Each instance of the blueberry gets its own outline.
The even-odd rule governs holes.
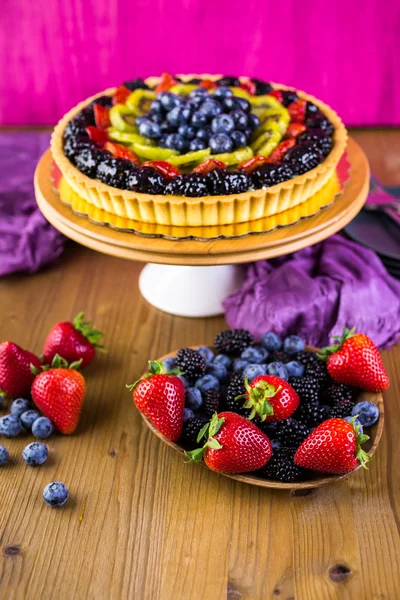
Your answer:
[[[259,364],[263,362],[264,362],[264,358],[263,354],[256,348],[251,346],[243,350],[243,351],[240,356],[241,359],[249,363],[255,364]]]
[[[202,398],[201,391],[195,387],[190,387],[185,390],[185,406],[186,406],[195,412],[201,407],[203,401]]]
[[[233,361],[233,371],[237,373],[243,371],[243,369],[249,365],[248,361],[244,361],[243,359],[238,358]]]
[[[220,382],[222,382],[226,381],[228,372],[227,373],[227,369],[224,365],[220,364],[214,364],[216,363],[209,365],[207,368],[206,373],[212,375],[217,378]]]
[[[216,100],[210,99],[206,99],[200,107],[199,112],[204,115],[208,118],[212,118],[222,113],[223,109],[221,103]]]
[[[200,107],[204,100],[202,96],[196,96],[188,99],[186,106],[190,107],[192,110],[197,111]]]
[[[182,136],[184,138],[188,140],[193,140],[196,136],[196,132],[195,128],[189,125],[181,125],[178,129],[178,134]]]
[[[196,151],[205,149],[208,145],[206,141],[197,138],[193,140],[190,143],[189,147],[190,151]]]
[[[163,141],[163,144],[164,142],[166,148],[174,149],[175,147],[175,140],[176,134],[170,134],[166,135]]]
[[[247,145],[248,141],[248,139],[244,133],[240,131],[239,131],[234,130],[230,135],[233,145],[234,149],[239,148],[241,148]]]
[[[168,371],[170,371],[175,368],[175,357],[169,357],[162,361],[165,369]]]
[[[30,430],[34,421],[36,421],[40,416],[39,412],[35,410],[28,410],[21,414],[20,419],[22,425],[25,429]]]
[[[176,107],[170,111],[167,115],[167,121],[172,125],[176,127],[185,124],[189,121],[191,116],[191,112],[190,108]]]
[[[44,500],[49,506],[54,507],[59,507],[66,503],[69,494],[68,489],[62,482],[52,482],[45,487],[43,492],[43,496]]]
[[[188,96],[190,98],[203,97],[204,99],[207,95],[208,97],[208,91],[204,88],[199,87],[191,91]]]
[[[206,365],[208,365],[212,363],[214,359],[214,352],[209,348],[205,346],[200,346],[197,351],[205,359]]]
[[[53,430],[53,426],[51,421],[46,417],[40,417],[33,423],[32,428],[32,434],[36,437],[40,439],[46,439],[52,434]]]
[[[153,101],[150,108],[150,112],[153,113],[163,114],[164,112],[164,108],[160,100],[158,99],[157,99]],[[136,118],[136,124],[137,122],[138,118],[137,120]]]
[[[202,140],[206,142],[208,142],[210,135],[211,131],[207,128],[201,128],[197,130],[196,134],[196,138]]]
[[[22,427],[20,419],[15,415],[10,414],[4,416],[0,418],[0,435],[4,435],[7,437],[16,437],[21,433]]]
[[[186,377],[182,376],[184,375],[179,375],[179,380],[180,378],[183,384],[185,389],[189,388],[190,386],[190,384]]]
[[[28,445],[24,448],[22,452],[22,456],[25,461],[28,465],[35,466],[41,465],[47,460],[48,456],[48,450],[47,446],[39,442],[33,442]]]
[[[232,141],[228,135],[224,133],[219,133],[210,137],[209,141],[209,145],[213,153],[216,154],[222,153],[231,152],[233,148],[233,144]]]
[[[231,365],[231,360],[228,356],[223,354],[220,354],[216,356],[214,360],[214,365],[224,365],[227,370],[230,369]]]
[[[148,121],[148,117],[146,116],[140,116],[136,118],[136,126],[138,127],[142,124],[147,122]]]
[[[243,111],[239,109],[238,109],[231,111],[230,116],[231,116],[233,120],[235,125],[235,129],[243,131],[247,128],[248,124],[249,116]]]
[[[251,112],[248,116],[248,123],[252,130],[253,128],[253,130],[260,126],[260,120],[258,116],[252,113]]]
[[[147,121],[141,123],[139,126],[139,131],[140,135],[153,139],[158,139],[161,135],[161,130],[159,124],[153,122],[149,120],[145,120]]]
[[[178,96],[169,92],[161,92],[158,96],[157,100],[158,99],[162,106],[166,111],[170,111],[176,107],[180,107],[182,103],[182,99]]]
[[[198,379],[195,384],[196,388],[200,390],[203,393],[210,389],[215,389],[213,390],[219,391],[220,389],[220,383],[216,377],[212,375],[208,374],[207,374]]]
[[[372,426],[375,422],[376,423],[379,417],[379,410],[377,406],[373,403],[369,401],[360,401],[353,407],[351,415],[354,416],[358,415],[358,419],[363,426],[366,427]]]
[[[283,348],[286,353],[290,355],[295,354],[305,349],[305,342],[299,336],[295,335],[291,335],[284,339]]]
[[[168,121],[164,121],[160,126],[160,130],[162,134],[170,134],[174,132],[175,130],[174,126],[171,125]]]
[[[188,148],[189,148],[189,144],[188,140],[187,140],[178,134],[177,133],[175,137],[174,148],[179,152],[183,153],[187,152]]]
[[[257,364],[249,364],[243,371],[243,375],[244,379],[248,379],[249,383],[250,383],[257,377],[261,375],[265,375],[266,373],[266,369],[265,365]]]
[[[29,400],[21,398],[17,398],[19,399],[14,400],[11,405],[11,414],[12,414],[18,417],[24,412],[28,410],[30,404]]]
[[[261,345],[268,350],[275,351],[273,350],[278,350],[282,347],[282,342],[280,338],[276,333],[272,332],[267,332],[262,336],[261,341]]]
[[[184,423],[190,419],[194,418],[195,416],[194,411],[189,408],[185,407],[183,413],[183,421]]]
[[[213,97],[218,98],[223,98],[232,97],[233,93],[231,89],[229,89],[229,87],[222,86],[217,88],[216,88],[213,93]]]
[[[358,418],[357,417],[354,421],[353,426],[354,428],[358,426],[359,426],[358,431],[359,435],[363,433],[363,426]],[[354,416],[350,416],[344,417],[344,421],[345,420],[350,423],[354,418]]]
[[[271,362],[267,367],[267,373],[270,375],[276,376],[282,379],[287,380],[288,378],[288,372],[286,368],[286,366],[279,362],[275,361],[276,362]]]
[[[225,110],[229,111],[238,109],[247,112],[250,110],[250,102],[243,98],[237,97],[229,97],[224,99],[223,103],[224,107]]]
[[[304,364],[303,364],[298,361],[291,361],[285,364],[289,377],[299,377],[303,375],[304,373],[305,368]]]
[[[8,461],[9,455],[8,451],[5,447],[1,446],[0,447],[0,466],[4,466]]]
[[[199,112],[194,112],[191,118],[191,123],[194,127],[201,128],[208,123],[208,119],[206,115],[198,111]]]
[[[164,122],[164,117],[162,114],[158,113],[150,113],[149,112],[148,117],[153,123],[157,123],[159,125]]]
[[[269,352],[263,346],[259,345],[256,345],[252,347],[257,350],[260,354],[262,358],[262,362],[264,363],[268,361],[267,360],[269,356]]]
[[[235,123],[233,119],[230,115],[225,114],[221,114],[213,118],[211,122],[211,131],[216,134],[219,133],[223,133],[228,134],[232,132],[235,128]]]

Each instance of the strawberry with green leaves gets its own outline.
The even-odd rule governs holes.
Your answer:
[[[183,383],[178,376],[181,372],[176,368],[171,371],[167,371],[162,363],[155,361],[149,361],[150,370],[146,376],[132,385],[126,387],[133,392],[133,399],[136,406],[141,413],[166,437],[172,441],[178,440],[182,433],[185,392]]]
[[[350,423],[344,419],[332,418],[325,421],[313,430],[298,448],[294,457],[294,463],[300,467],[312,470],[339,475],[349,473],[361,464],[365,468],[371,458],[361,447],[370,437],[360,432],[360,425],[355,425],[356,416]]]
[[[222,473],[243,473],[257,470],[264,467],[272,456],[272,446],[268,437],[255,425],[243,417],[234,412],[223,412],[219,414],[215,413],[210,421],[200,431],[197,439],[199,443],[205,439],[205,444],[200,448],[184,453],[190,458],[190,462],[200,462],[203,458],[205,463],[211,470]]]
[[[349,385],[373,392],[380,392],[386,390],[389,386],[389,378],[382,362],[379,351],[370,338],[363,334],[355,333],[355,328],[351,329],[345,328],[342,335],[334,338],[338,343],[322,349],[319,355],[320,358],[327,361],[327,368],[330,375],[334,380],[344,384]]]
[[[271,375],[260,375],[253,380],[250,385],[246,378],[244,385],[245,385],[246,393],[236,398],[239,403],[243,398],[245,401],[243,408],[251,409],[249,417],[250,421],[257,416],[262,421],[280,422],[286,419],[292,415],[298,407],[300,402],[298,394],[288,382],[278,377]]]
[[[32,363],[38,370],[41,366],[41,360],[34,354],[9,341],[6,341],[0,344],[0,395],[4,397],[14,398],[23,397],[29,394],[34,377],[30,367]]]

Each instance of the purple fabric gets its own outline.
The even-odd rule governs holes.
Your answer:
[[[243,288],[224,300],[226,320],[231,328],[248,328],[257,339],[265,332],[272,330],[283,336],[295,333],[303,337],[309,345],[320,346],[328,344],[331,336],[340,334],[345,326],[355,326],[358,330],[370,336],[378,346],[385,348],[395,343],[400,337],[400,282],[390,276],[375,253],[339,235],[335,235],[321,243],[287,256],[248,265],[246,280]]]
[[[33,176],[36,165],[40,157],[49,145],[49,133],[29,132],[31,133],[0,133],[0,276],[21,271],[32,273],[55,260],[62,252],[65,238],[48,223],[39,211],[35,199],[33,185]]]

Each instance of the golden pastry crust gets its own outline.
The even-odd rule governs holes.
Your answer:
[[[112,95],[116,88],[110,88],[80,103],[68,112],[59,122],[53,132],[51,140],[51,149],[54,160],[68,183],[77,194],[91,204],[117,216],[147,223],[177,226],[214,226],[241,223],[277,214],[301,204],[325,185],[334,173],[347,144],[347,131],[339,116],[328,106],[314,97],[303,92],[296,90],[299,97],[314,103],[330,121],[334,128],[332,150],[325,160],[313,169],[301,175],[272,187],[225,196],[207,196],[196,198],[177,196],[142,194],[132,191],[118,189],[88,177],[79,171],[64,154],[63,133],[68,122],[97,97],[104,95]],[[195,77],[218,79],[221,75],[187,75],[179,77],[188,80]],[[159,78],[151,77],[145,81],[151,85],[156,84]],[[294,89],[283,85],[276,84],[279,89]]]

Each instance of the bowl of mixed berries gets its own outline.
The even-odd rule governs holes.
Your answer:
[[[186,457],[188,463],[197,462],[216,472],[240,481],[263,487],[298,489],[318,487],[335,481],[362,467],[367,468],[382,435],[384,418],[382,393],[390,384],[377,347],[367,336],[346,328],[342,336],[335,338],[333,345],[319,350],[308,347],[298,335],[291,335],[283,339],[273,332],[266,332],[256,344],[251,333],[243,329],[223,331],[216,336],[213,347],[183,348],[156,361],[149,361],[150,370],[137,382],[130,387],[135,404],[147,425],[155,435]]]

